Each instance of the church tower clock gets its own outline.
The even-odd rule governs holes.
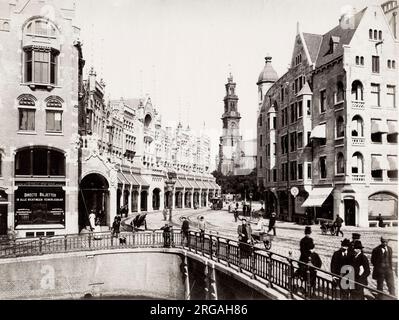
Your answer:
[[[240,121],[241,117],[237,107],[239,98],[236,93],[236,84],[233,80],[233,77],[230,72],[227,84],[225,84],[226,91],[226,95],[224,99],[224,112],[222,116],[223,127],[222,136],[220,137],[219,152],[219,171],[225,175],[230,174],[234,174],[234,170],[235,164],[238,164],[240,159],[240,152],[239,150],[242,138],[240,134]]]

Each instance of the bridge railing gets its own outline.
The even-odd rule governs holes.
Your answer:
[[[261,280],[270,287],[276,286],[285,289],[291,297],[298,296],[305,299],[338,300],[343,299],[356,299],[359,289],[363,289],[367,299],[396,299],[395,297],[349,279],[341,277],[291,258],[260,248],[216,235],[208,234],[202,235],[198,232],[190,232],[187,240],[177,229],[171,233],[165,233],[159,230],[140,232],[122,232],[117,239],[109,232],[66,235],[47,238],[19,241],[0,248],[0,258],[6,258],[48,254],[81,251],[126,248],[149,248],[176,247],[185,249],[215,261],[223,263],[229,266],[235,266],[239,272],[243,272],[255,279]]]

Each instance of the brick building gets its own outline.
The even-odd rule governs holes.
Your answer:
[[[215,179],[210,173],[210,139],[202,132],[197,136],[189,127],[183,128],[181,123],[175,128],[162,126],[161,116],[149,97],[105,101],[105,84],[103,80],[98,80],[95,71],[91,69],[87,78],[84,82],[85,99],[80,112],[79,130],[82,138],[79,208],[79,227],[82,228],[88,225],[88,214],[93,210],[99,219],[100,226],[106,229],[111,225],[113,218],[119,211],[129,214],[136,212],[150,212],[167,208],[188,208],[209,206],[209,199],[220,192],[220,187],[215,183]],[[170,174],[176,176],[174,187],[168,186]]]
[[[0,2],[0,153],[0,233],[5,234],[8,227],[16,230],[19,237],[32,236],[43,236],[78,232],[78,150],[79,146],[78,127],[79,81],[84,63],[82,57],[79,39],[79,28],[74,25],[75,10],[72,1],[41,1],[37,0],[25,1],[10,1]]]
[[[276,210],[283,220],[303,221],[306,213],[317,218],[334,219],[338,213],[347,225],[366,226],[381,213],[386,219],[397,219],[397,88],[398,82],[397,59],[399,52],[398,42],[381,7],[376,5],[365,8],[359,12],[349,12],[341,16],[338,26],[323,35],[303,33],[298,28],[290,67],[287,73],[277,80],[263,96],[258,115],[258,140],[265,142],[258,149],[258,183],[265,188],[267,208]]]

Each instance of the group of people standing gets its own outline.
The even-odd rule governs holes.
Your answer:
[[[331,273],[338,276],[333,279],[336,286],[340,288],[341,298],[355,300],[364,300],[364,288],[369,285],[368,278],[371,273],[369,260],[363,250],[364,248],[360,239],[361,235],[353,232],[351,241],[345,238],[341,242],[341,248],[333,253],[331,260],[330,267]],[[377,291],[384,292],[384,282],[386,282],[388,289],[390,295],[395,295],[394,274],[392,260],[392,248],[388,246],[388,239],[385,237],[380,237],[381,244],[373,249],[371,256],[371,263],[373,266],[372,278],[377,281]],[[317,253],[314,251],[315,247],[313,239],[311,237],[311,227],[307,226],[305,229],[305,237],[300,240],[300,256],[299,260],[301,263],[295,275],[304,278],[309,265],[315,267],[310,269],[310,281],[311,287],[315,287],[317,268],[321,268],[322,264],[321,260]],[[376,298],[383,298],[383,294],[378,294]]]

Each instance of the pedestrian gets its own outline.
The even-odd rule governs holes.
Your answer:
[[[385,224],[384,226],[384,223],[381,213],[380,213],[377,219],[378,221],[378,227],[383,228],[384,228]]]
[[[167,208],[164,208],[162,212],[163,214],[163,221],[166,221],[167,220],[167,216],[168,212]]]
[[[186,240],[186,244],[188,247],[189,243],[189,222],[185,216],[181,217],[182,223],[181,229],[182,239],[182,245],[184,245],[184,240]]]
[[[364,248],[360,240],[355,240],[353,249],[355,254],[350,258],[350,264],[354,270],[354,282],[355,280],[354,288],[351,292],[351,300],[364,300],[364,286],[368,286],[368,277],[370,274],[370,270],[368,258],[364,254],[362,249]]]
[[[159,229],[163,230],[164,247],[166,248],[170,248],[171,244],[171,239],[172,225],[171,227],[167,221],[164,226]]]
[[[8,227],[7,232],[7,237],[9,244],[13,244],[14,245],[16,241],[16,237],[17,233],[12,227]]]
[[[348,249],[350,244],[350,240],[345,238],[345,239],[341,241],[341,248],[333,253],[330,265],[330,269],[331,273],[340,277],[334,277],[333,278],[333,282],[336,287],[338,286],[341,290],[341,298],[346,300],[348,298],[348,294],[346,288],[342,288],[340,278],[348,273],[343,267],[348,266],[350,262],[348,254]]]
[[[95,224],[96,218],[95,211],[96,210],[92,209],[89,215],[89,218],[90,230],[93,231],[95,230]]]
[[[261,214],[258,219],[257,226],[257,230],[259,230],[260,235],[265,233],[265,224],[266,226],[265,220]]]
[[[239,215],[238,212],[237,207],[236,209],[235,207],[234,211],[233,215],[234,213],[234,219],[236,223],[238,220]]]
[[[306,265],[310,260],[311,251],[310,251],[313,246],[314,249],[314,244],[313,240],[310,236],[312,232],[310,226],[306,226],[305,229],[305,235],[300,241],[300,254],[299,261],[302,263],[299,263],[298,268],[295,272],[294,276],[304,279],[305,275],[306,275],[307,269]]]
[[[242,224],[238,226],[237,231],[238,235],[240,255],[240,259],[247,258],[249,257],[251,253],[250,249],[251,247],[250,246],[252,242],[252,230],[250,224],[249,225],[244,217],[242,220]]]
[[[203,243],[204,241],[206,226],[206,222],[204,218],[204,216],[200,216],[199,219],[198,223],[198,227],[200,231],[200,239]]]
[[[269,221],[269,228],[267,232],[268,235],[270,231],[273,230],[273,235],[276,236],[276,226],[275,228],[276,220],[276,213],[273,211],[271,214]]]
[[[322,262],[320,257],[315,251],[315,247],[314,243],[313,243],[309,245],[309,249],[310,253],[308,260],[308,264],[310,279],[310,285],[312,289],[312,294],[316,293],[315,292],[316,281],[317,275],[317,270],[314,268],[319,268],[319,270],[322,266]]]
[[[342,218],[338,215],[337,215],[335,220],[334,223],[336,230],[334,231],[336,231],[335,235],[338,236],[339,236],[339,232],[342,236],[343,237],[344,235],[342,231],[341,232],[342,223],[344,222]]]
[[[121,226],[119,219],[116,217],[115,216],[112,226],[112,236],[118,238],[119,238],[120,230],[120,224]]]
[[[393,268],[392,259],[392,248],[388,244],[388,239],[383,236],[380,238],[381,244],[372,250],[371,261],[373,268],[372,278],[377,281],[377,290],[384,292],[384,280],[386,283],[388,288],[389,294],[395,296],[395,289]],[[378,298],[382,298],[381,294]]]

